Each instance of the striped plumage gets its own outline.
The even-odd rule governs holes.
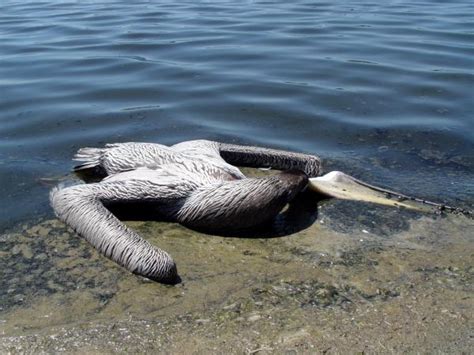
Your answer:
[[[309,178],[320,174],[320,160],[315,156],[270,149],[235,145],[202,140],[179,143],[170,147],[158,144],[144,143],[131,143],[109,144],[102,148],[82,148],[74,158],[83,163],[74,169],[79,172],[89,170],[106,177],[99,182],[53,189],[50,195],[51,203],[57,216],[87,240],[104,255],[136,274],[165,283],[176,283],[179,279],[175,263],[166,252],[153,246],[118,220],[106,207],[117,203],[149,202],[156,206],[165,217],[190,227],[211,231],[231,229],[244,229],[257,226],[274,218],[297,193],[306,187]],[[246,178],[238,168],[230,164],[253,167],[271,167],[278,170],[289,170],[282,173],[263,178]]]

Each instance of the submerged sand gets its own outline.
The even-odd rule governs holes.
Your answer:
[[[171,253],[175,258],[183,282],[176,286],[165,286],[133,275],[98,254],[92,247],[57,220],[48,220],[32,225],[22,225],[15,231],[0,236],[1,287],[0,334],[0,353],[138,353],[153,352],[180,353],[282,353],[433,352],[470,353],[474,347],[474,235],[474,221],[464,216],[426,216],[360,203],[341,201],[324,201],[319,204],[316,222],[299,232],[276,238],[233,238],[201,234],[175,224],[156,222],[126,222],[150,241]]]

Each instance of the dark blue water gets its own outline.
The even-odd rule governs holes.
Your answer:
[[[144,141],[169,144],[188,139],[203,138],[303,151],[321,155],[329,168],[339,168],[371,182],[434,199],[467,206],[474,202],[474,5],[472,1],[258,1],[19,1],[3,0],[0,5],[0,198],[0,227],[6,227],[26,219],[51,214],[47,200],[48,190],[69,171],[73,164],[70,159],[78,147],[102,145],[107,142]]]

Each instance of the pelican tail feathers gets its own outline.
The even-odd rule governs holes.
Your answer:
[[[83,163],[74,167],[74,171],[77,171],[89,169],[100,166],[101,162],[101,158],[104,153],[104,149],[100,148],[92,148],[86,147],[88,148],[81,148],[74,156],[73,160],[83,162]]]

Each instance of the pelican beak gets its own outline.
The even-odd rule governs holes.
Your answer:
[[[309,179],[309,188],[321,194],[331,197],[348,200],[362,201],[397,207],[402,207],[423,212],[433,212],[443,206],[441,205],[419,199],[409,197],[398,193],[373,186],[356,179],[339,171],[333,171],[323,176]]]

